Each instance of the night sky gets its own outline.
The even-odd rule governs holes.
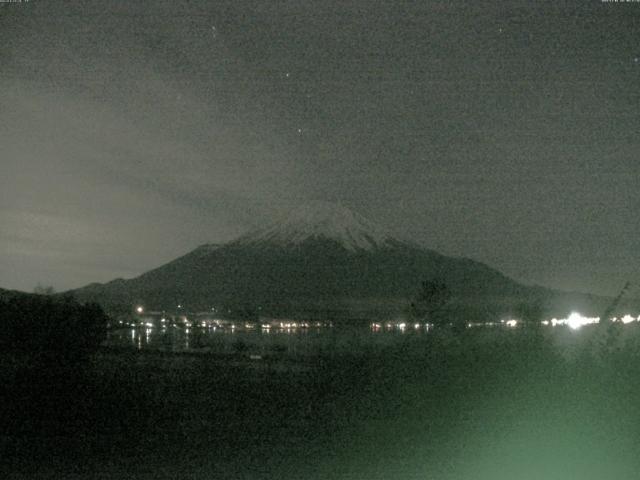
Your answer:
[[[305,201],[338,201],[406,237],[445,254],[467,256],[484,262],[519,280],[562,289],[615,294],[627,280],[640,282],[640,222],[640,3],[618,3],[595,0],[541,2],[519,1],[468,2],[292,1],[24,1],[0,4],[0,287],[30,290],[39,282],[60,290],[139,274],[206,243],[225,242]]]

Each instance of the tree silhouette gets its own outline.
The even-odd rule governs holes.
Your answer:
[[[38,283],[34,289],[33,291],[35,294],[44,295],[52,295],[55,293],[55,289],[51,286],[46,286],[39,283]]]
[[[436,278],[431,280],[426,280],[421,283],[421,287],[410,307],[411,314],[414,319],[435,324],[439,324],[443,322],[443,317],[442,315],[444,307],[448,304],[452,296],[451,291],[444,281]]]
[[[6,299],[0,299],[0,323],[2,327],[0,334],[0,347],[4,351],[23,353],[33,357],[51,358],[58,362],[75,361],[88,355],[95,351],[106,336],[106,326],[109,319],[98,304],[80,304],[71,297],[64,296],[60,298],[49,296],[26,294],[19,294]]]
[[[539,325],[543,318],[545,313],[545,308],[541,298],[534,298],[521,302],[515,306],[515,310],[514,313],[516,318],[530,325]]]

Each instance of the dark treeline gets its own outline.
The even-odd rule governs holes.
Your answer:
[[[100,415],[100,405],[95,401],[101,397],[91,366],[94,355],[106,335],[107,317],[100,306],[93,304],[81,304],[71,297],[20,293],[0,290],[0,361],[3,367],[0,371],[0,430],[8,443],[0,442],[0,458],[8,458],[17,454],[17,458],[23,458],[17,446],[20,442],[42,436],[47,437],[91,431],[92,426]],[[14,451],[7,445],[13,445]]]
[[[100,306],[96,304],[81,304],[69,296],[57,297],[33,294],[15,294],[0,296],[0,347],[4,352],[25,355],[33,359],[41,357],[53,357],[59,362],[78,360],[95,351],[106,336],[107,317]]]

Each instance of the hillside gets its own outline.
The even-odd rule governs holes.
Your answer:
[[[356,311],[362,313],[399,311],[416,292],[422,280],[435,278],[442,279],[453,292],[456,303],[468,311],[489,309],[491,315],[507,313],[513,305],[535,298],[559,300],[563,295],[541,287],[524,286],[482,263],[466,258],[448,257],[395,237],[379,225],[345,208],[333,205],[323,205],[312,210],[304,206],[284,220],[265,229],[254,231],[224,245],[206,244],[175,260],[132,279],[119,279],[103,284],[92,284],[73,292],[82,301],[97,301],[108,308],[125,307],[140,303],[152,309],[174,310],[179,305],[188,310],[247,310],[268,314],[322,313],[333,314],[339,311]],[[582,295],[585,305],[594,303]]]

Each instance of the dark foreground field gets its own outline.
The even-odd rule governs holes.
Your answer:
[[[83,365],[54,367],[45,360],[33,361],[2,356],[1,478],[208,479],[504,479],[634,479],[640,470],[640,332],[630,324],[612,346],[604,349],[596,326],[573,332],[567,330],[471,329],[459,334],[444,332],[422,336],[406,335],[388,347],[345,355],[306,359],[305,363],[223,362],[206,357],[102,352]]]

